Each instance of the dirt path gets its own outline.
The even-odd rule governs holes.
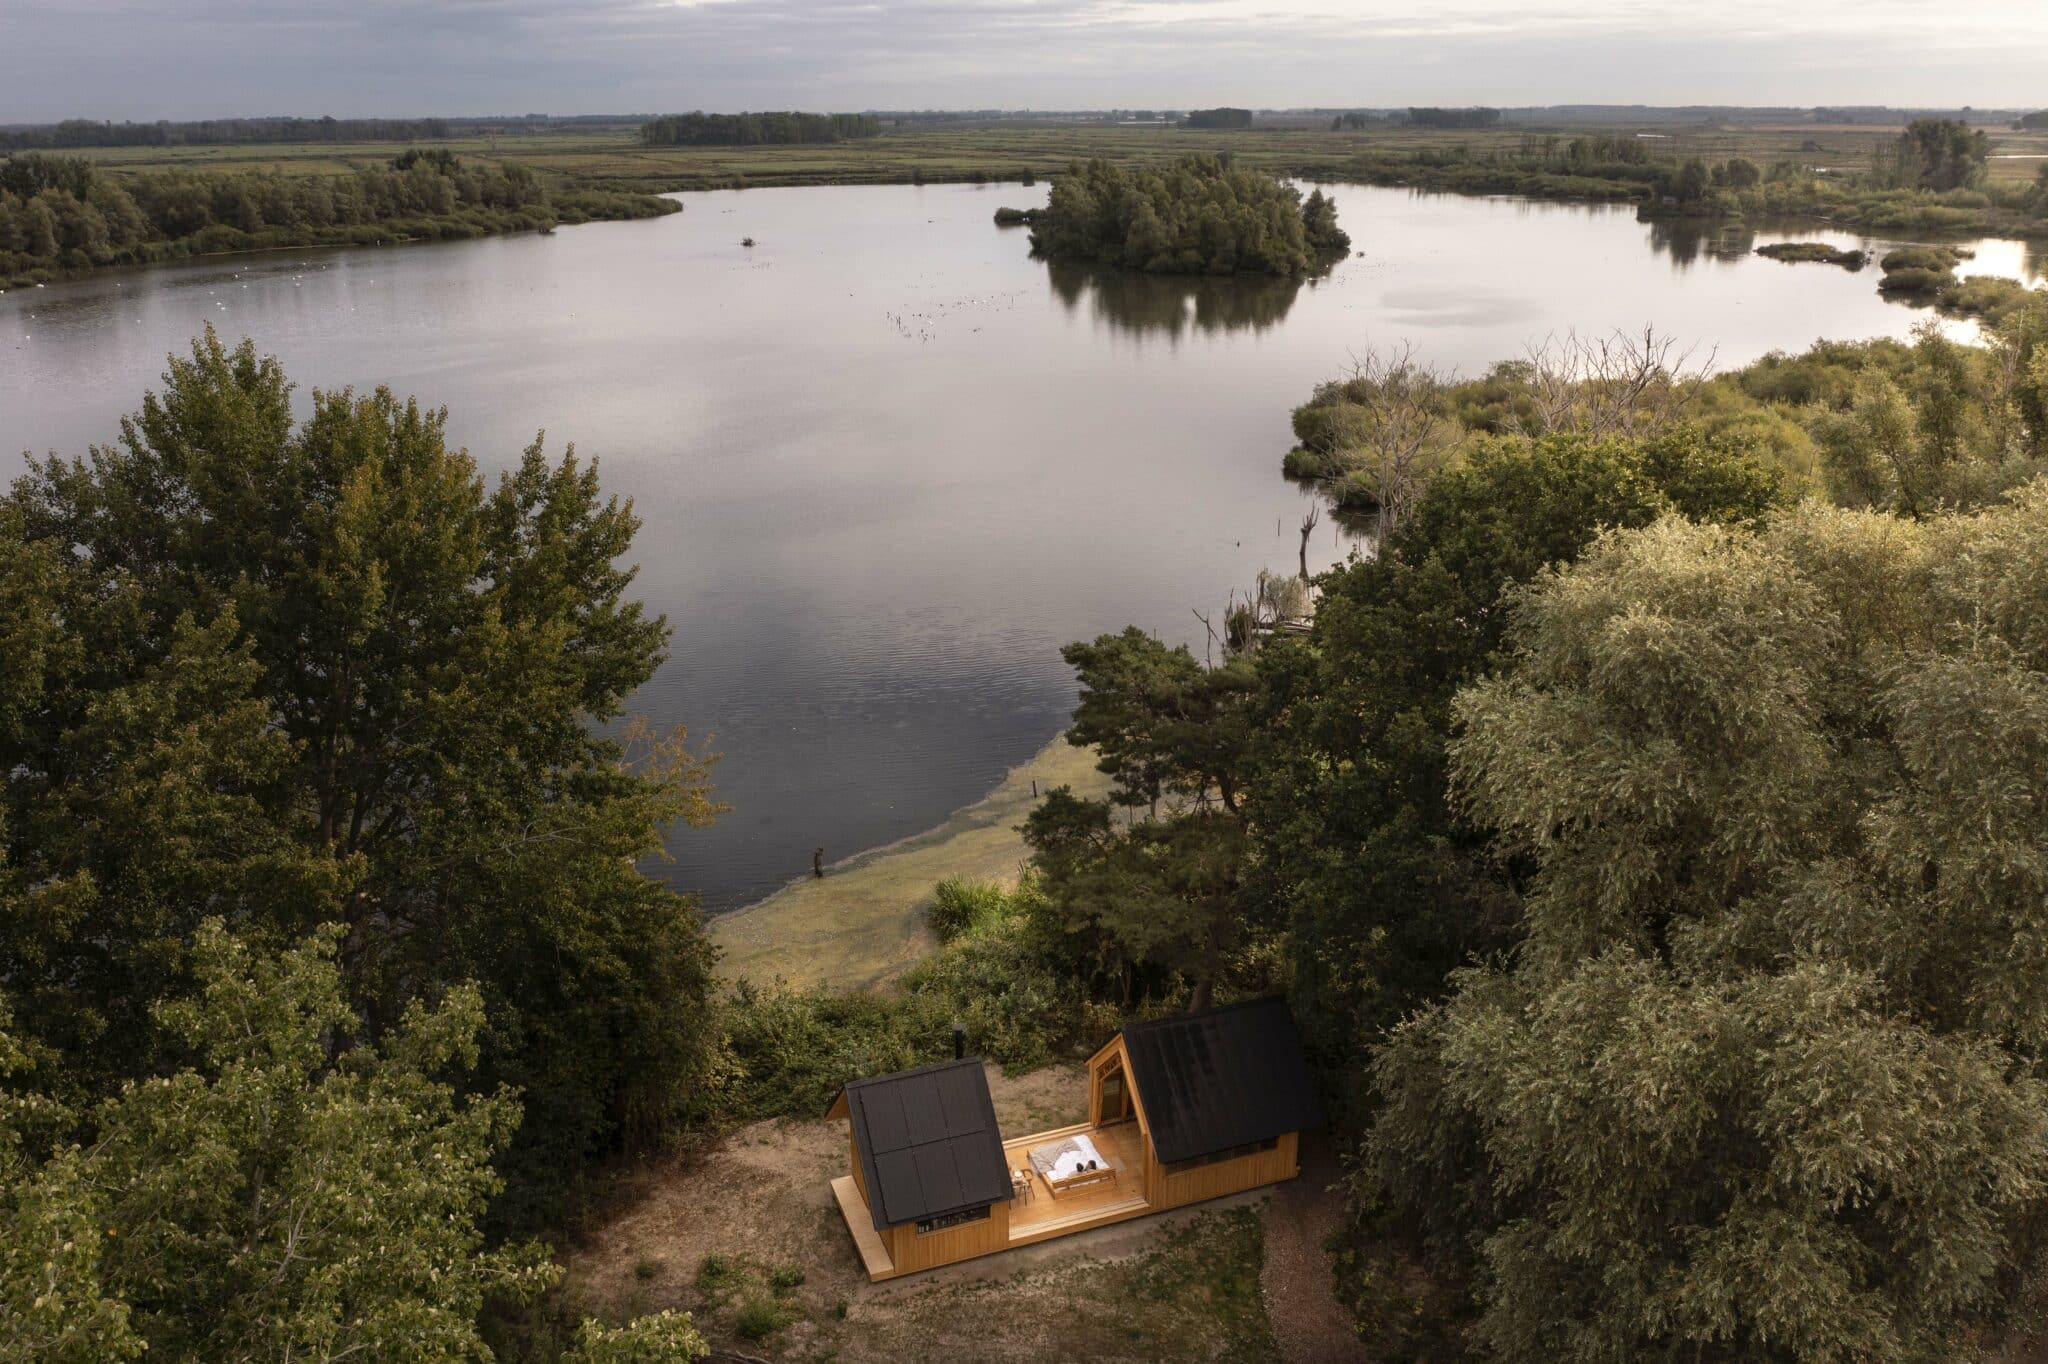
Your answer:
[[[1337,1228],[1343,1202],[1329,1191],[1339,1178],[1338,1163],[1318,1133],[1304,1138],[1300,1177],[1275,1188],[1265,1216],[1265,1261],[1261,1280],[1268,1316],[1283,1359],[1290,1364],[1363,1364],[1369,1359],[1353,1328],[1350,1317],[1333,1295],[1330,1262],[1323,1241]]]

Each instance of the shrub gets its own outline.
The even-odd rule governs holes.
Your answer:
[[[698,1292],[706,1296],[714,1296],[729,1283],[734,1274],[734,1266],[727,1256],[715,1253],[705,1255],[700,1262],[695,1282]]]
[[[722,1096],[725,1116],[738,1122],[786,1116],[819,1117],[848,1080],[934,1062],[950,1056],[950,1012],[946,1001],[917,994],[837,993],[741,983],[726,1011],[730,1052],[735,1071]]]
[[[777,1266],[770,1272],[769,1281],[771,1289],[778,1295],[785,1295],[803,1284],[807,1277],[802,1269],[792,1266]]]
[[[1006,896],[1004,890],[994,883],[965,881],[957,878],[949,878],[938,883],[926,911],[927,922],[943,944],[991,925],[1006,912]]]
[[[747,1301],[738,1311],[734,1321],[734,1331],[740,1338],[752,1342],[762,1341],[788,1323],[789,1318],[780,1306],[770,1299],[755,1298]]]

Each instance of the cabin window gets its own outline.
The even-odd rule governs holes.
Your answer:
[[[1105,1125],[1124,1120],[1130,1116],[1126,1097],[1127,1093],[1122,1072],[1118,1070],[1106,1076],[1101,1084],[1101,1115],[1099,1121]]]
[[[991,1206],[983,1206],[918,1221],[915,1228],[917,1235],[925,1235],[988,1219],[991,1214]]]
[[[1276,1137],[1241,1145],[1204,1155],[1165,1164],[1164,1169],[1168,1176],[1186,1173],[1206,1166],[1276,1149],[1279,1141]]]

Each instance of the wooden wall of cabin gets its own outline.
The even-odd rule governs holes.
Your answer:
[[[868,1199],[868,1192],[865,1185],[864,1172],[857,1145],[849,1131],[849,1156],[852,1178],[865,1203]]]
[[[1009,1233],[1009,1203],[999,1202],[991,1206],[989,1218],[923,1235],[918,1234],[914,1223],[891,1227],[882,1233],[897,1273],[908,1273],[978,1256],[1007,1248]]]
[[[1272,1150],[1254,1153],[1175,1174],[1169,1172],[1147,1152],[1146,1193],[1155,1208],[1171,1208],[1264,1186],[1298,1175],[1298,1134],[1291,1133],[1281,1136]]]

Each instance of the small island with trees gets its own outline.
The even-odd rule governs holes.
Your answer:
[[[1189,156],[1164,169],[1124,168],[1099,159],[1073,166],[1054,182],[1047,207],[1031,216],[1033,250],[1049,260],[1098,264],[1157,273],[1298,275],[1314,272],[1349,248],[1349,238],[1337,225],[1335,203],[1317,188],[1304,200],[1299,191],[1270,175],[1243,169],[1215,156]]]

